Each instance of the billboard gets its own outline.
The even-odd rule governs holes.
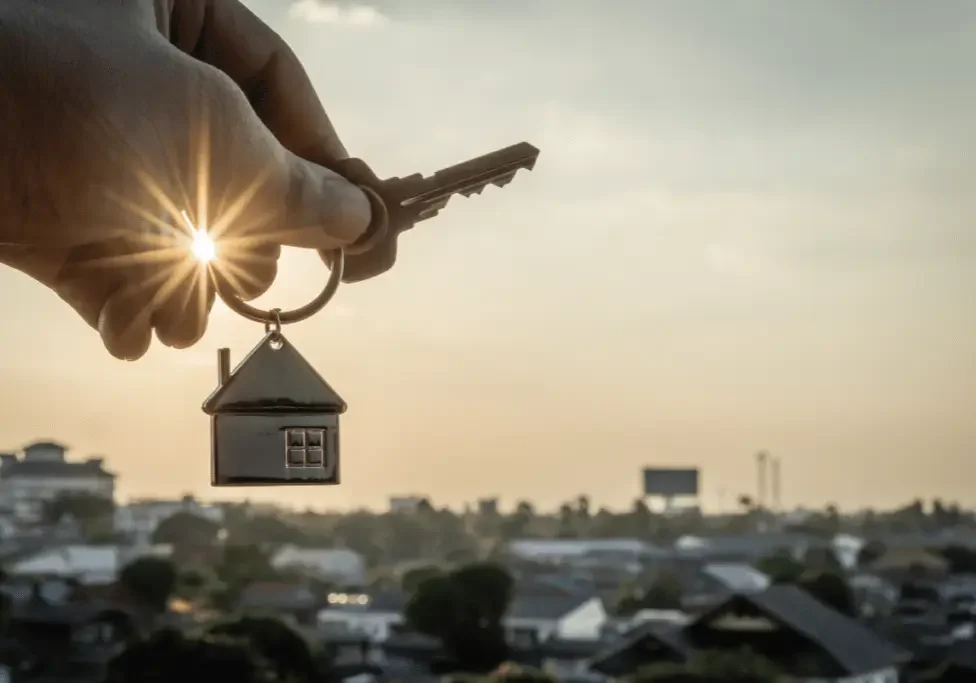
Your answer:
[[[699,492],[699,468],[644,468],[643,473],[643,488],[645,496],[669,497],[688,496],[697,496]]]

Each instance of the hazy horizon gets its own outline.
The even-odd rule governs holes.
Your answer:
[[[120,495],[250,499],[333,508],[384,506],[388,495],[420,493],[449,505],[496,495],[508,505],[523,497],[546,509],[586,492],[595,506],[625,507],[638,493],[643,465],[701,466],[705,508],[755,490],[754,452],[765,448],[782,458],[783,505],[889,506],[932,496],[975,505],[976,406],[976,88],[976,3],[948,0],[930,5],[904,0],[790,3],[756,0],[721,5],[701,0],[620,1],[600,7],[584,0],[385,0],[340,7],[323,1],[252,0],[248,4],[286,38],[302,58],[351,154],[366,158],[382,176],[424,172],[525,139],[542,149],[537,168],[503,189],[452,202],[440,216],[402,237],[399,265],[375,281],[343,287],[323,314],[284,332],[350,404],[342,423],[341,487],[210,489],[208,420],[199,407],[215,385],[215,348],[230,345],[236,363],[258,340],[263,330],[218,305],[203,343],[183,352],[155,345],[144,359],[130,365],[110,358],[95,333],[52,293],[12,269],[0,269],[0,302],[7,313],[0,348],[0,452],[46,436],[71,446],[76,457],[99,452],[120,476]],[[288,252],[277,284],[260,302],[282,307],[306,302],[326,275],[314,254]]]

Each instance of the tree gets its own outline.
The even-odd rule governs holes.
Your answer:
[[[209,595],[219,583],[215,575],[210,569],[190,568],[179,569],[176,583],[175,594],[183,599],[194,600]]]
[[[570,504],[561,504],[559,511],[559,524],[557,534],[557,538],[577,538],[579,535],[577,524],[576,512]]]
[[[808,571],[799,577],[797,585],[828,606],[845,615],[853,617],[858,615],[857,603],[852,590],[844,577],[837,573],[825,571]]]
[[[418,631],[439,639],[459,670],[481,673],[491,671],[507,658],[507,650],[501,621],[510,604],[513,588],[513,579],[503,567],[490,563],[472,563],[448,573],[430,578],[420,584],[408,603],[405,613],[408,623]]]
[[[272,567],[270,551],[255,545],[225,545],[221,558],[215,567],[216,578],[221,585],[220,590],[215,591],[212,597],[215,606],[225,610],[232,609],[236,604],[242,591],[248,584],[258,581],[273,581],[280,578],[280,574]]]
[[[634,683],[773,683],[781,677],[783,672],[771,661],[746,649],[739,650],[703,651],[694,655],[685,663],[664,663],[641,667],[633,678]]]
[[[61,495],[45,504],[43,512],[45,520],[49,523],[56,523],[68,515],[83,524],[103,518],[111,518],[114,512],[114,504],[111,499],[86,493],[74,493]]]
[[[736,650],[706,651],[692,657],[689,663],[689,671],[704,678],[725,683],[771,683],[778,680],[783,673],[779,667],[768,659],[746,648]]]
[[[590,500],[588,496],[584,495],[580,495],[577,499],[577,515],[583,520],[588,520],[590,517]]]
[[[756,565],[758,569],[768,576],[775,583],[795,583],[807,568],[787,552],[777,552],[759,560]]]
[[[529,503],[523,501],[518,504],[514,513],[503,518],[499,526],[499,535],[504,539],[515,539],[524,537],[535,516],[534,510]]]
[[[239,683],[276,683],[276,677],[266,664],[239,642],[212,636],[191,637],[173,629],[166,629],[155,632],[148,639],[132,643],[118,656],[109,663],[104,683],[168,683],[186,679],[188,675],[194,680],[206,681],[229,680]]]
[[[156,612],[162,612],[166,609],[168,602],[176,587],[177,575],[176,568],[170,560],[162,558],[150,557],[144,557],[135,560],[123,568],[119,576],[119,582],[128,592],[133,597]]]
[[[681,609],[683,592],[681,583],[677,576],[670,573],[662,573],[652,577],[642,586],[630,589],[617,600],[617,612],[622,615],[630,615],[644,609],[673,610]]]
[[[5,634],[10,622],[10,617],[13,606],[13,599],[6,593],[0,593],[0,635]]]
[[[952,574],[967,574],[976,573],[976,552],[973,551],[966,547],[957,545],[949,545],[941,550],[940,553],[945,560],[949,563],[949,569]]]
[[[245,616],[211,626],[208,631],[211,635],[222,636],[244,642],[252,652],[262,658],[278,679],[292,683],[304,683],[318,680],[323,672],[320,664],[313,655],[312,648],[304,637],[279,619],[272,617]]]
[[[194,546],[208,546],[216,544],[220,530],[220,526],[209,520],[190,512],[180,511],[162,521],[155,530],[152,537],[153,543],[164,544]]]
[[[859,550],[857,556],[857,563],[858,567],[866,567],[882,557],[887,552],[887,548],[881,541],[873,540],[864,544]]]
[[[522,665],[512,662],[504,662],[486,677],[486,681],[490,683],[559,683],[556,679],[544,671],[536,668]]]
[[[438,576],[442,574],[442,570],[439,566],[430,565],[414,568],[404,573],[401,583],[403,591],[410,594],[414,594],[421,584],[427,580]]]
[[[253,514],[242,519],[227,518],[227,538],[229,543],[237,545],[256,545],[264,547],[277,547],[285,545],[307,546],[309,538],[305,533],[278,515],[268,514]]]

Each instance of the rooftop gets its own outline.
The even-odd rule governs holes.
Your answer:
[[[52,460],[23,460],[7,459],[0,468],[0,478],[4,479],[19,478],[62,478],[66,477],[79,478],[85,477],[114,478],[114,474],[104,469],[104,462],[100,457],[80,462],[72,462]]]

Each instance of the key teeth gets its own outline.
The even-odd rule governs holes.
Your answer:
[[[502,188],[511,183],[517,174],[519,168],[509,173],[502,175],[483,184],[483,185],[459,192],[463,196],[467,198],[473,195],[481,195],[486,187],[491,185]]]
[[[490,185],[502,188],[511,183],[520,170],[532,171],[535,165],[534,157],[527,164],[524,160],[517,165],[505,164],[509,169],[499,169],[498,175],[488,174],[480,174],[488,177],[460,189],[444,189],[439,192],[431,192],[425,197],[423,192],[409,198],[410,192],[401,188],[402,197],[406,196],[410,199],[401,199],[399,207],[409,212],[416,211],[414,221],[418,222],[437,216],[442,208],[446,206],[451,196],[458,195],[468,198],[474,195],[481,195],[486,187]],[[396,184],[403,186],[415,185],[413,189],[419,191],[421,186],[452,169],[444,169],[427,178],[417,174],[396,180]],[[463,182],[453,181],[447,184],[463,185]]]

